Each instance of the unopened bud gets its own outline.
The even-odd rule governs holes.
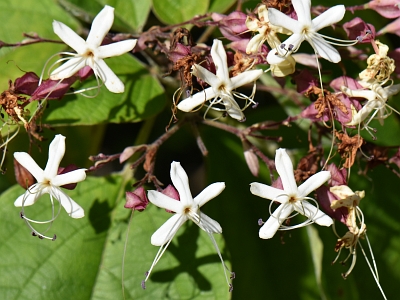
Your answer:
[[[149,202],[148,198],[147,197],[146,192],[143,187],[139,187],[133,192],[126,192],[126,203],[124,207],[129,209],[141,211],[145,210]]]
[[[246,140],[245,139],[242,143],[244,150],[244,156],[247,164],[250,170],[250,171],[253,175],[253,176],[257,177],[259,173],[259,161],[257,155],[253,152],[255,151],[251,148],[251,144]]]

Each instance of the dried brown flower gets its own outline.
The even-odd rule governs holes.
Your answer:
[[[351,137],[348,136],[347,133],[343,133],[335,132],[336,137],[340,140],[341,140],[341,142],[338,146],[338,151],[341,156],[341,157],[346,159],[345,163],[343,165],[344,168],[350,168],[354,163],[357,151],[357,149],[361,147],[364,141],[362,137],[358,135]]]
[[[311,86],[306,92],[305,95],[306,97],[313,98],[312,94],[318,97],[314,104],[315,108],[318,112],[318,113],[315,118],[321,118],[324,113],[326,108],[329,108],[330,110],[335,106],[343,112],[343,113],[348,114],[348,111],[346,107],[340,100],[336,95],[326,90],[323,91],[319,88],[315,86]]]

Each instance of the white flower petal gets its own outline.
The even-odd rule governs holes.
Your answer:
[[[268,54],[266,59],[268,64],[273,65],[278,65],[285,61],[285,58],[280,56],[276,48],[270,50]]]
[[[283,187],[286,194],[297,194],[298,192],[297,184],[296,184],[294,176],[293,165],[291,160],[285,149],[280,148],[276,150],[275,163],[276,169],[281,178]]]
[[[211,50],[211,55],[213,59],[216,69],[216,76],[221,80],[230,78],[227,63],[227,58],[225,50],[223,44],[220,40],[214,39],[213,44]]]
[[[312,41],[308,40],[308,41],[314,49],[316,52],[318,54],[323,58],[334,63],[337,63],[341,61],[341,57],[339,53],[333,46],[326,42],[323,38],[319,37],[316,37],[311,40]]]
[[[148,197],[149,201],[158,207],[162,208],[178,213],[182,213],[183,208],[183,204],[178,200],[169,197],[157,191],[152,190],[148,190]]]
[[[299,32],[300,30],[298,21],[293,19],[279,11],[279,10],[273,8],[269,8],[268,11],[268,17],[271,24],[276,26],[285,28],[291,31],[292,32]]]
[[[263,70],[250,70],[239,74],[236,76],[231,78],[231,84],[232,89],[235,89],[239,87],[247,84],[252,83],[258,79],[263,74]]]
[[[214,198],[220,194],[225,188],[225,183],[223,182],[218,182],[211,184],[208,186],[199,194],[193,200],[196,206],[201,207],[210,200]]]
[[[337,5],[335,6],[330,8],[312,20],[312,24],[314,29],[316,32],[320,30],[321,29],[334,24],[337,23],[343,19],[346,10],[344,5]]]
[[[80,182],[86,179],[86,169],[78,169],[70,172],[55,176],[51,181],[52,186],[62,186],[68,184]]]
[[[190,190],[188,177],[185,171],[179,162],[173,162],[171,163],[171,167],[170,174],[171,180],[174,186],[177,190],[179,194],[180,198],[180,202],[181,202],[183,206],[190,205],[193,203],[193,199]]]
[[[273,237],[281,225],[286,219],[293,211],[293,205],[291,205],[281,204],[274,212],[259,230],[259,237],[263,239],[268,239]]]
[[[20,164],[31,173],[34,178],[39,182],[42,182],[44,179],[44,172],[37,164],[29,154],[24,152],[14,152],[14,157],[18,162]]]
[[[124,91],[124,84],[108,66],[103,60],[99,59],[100,60],[96,60],[96,68],[93,69],[98,72],[101,76],[99,77],[103,80],[105,85],[110,92],[117,93],[123,93]]]
[[[400,91],[400,84],[395,84],[397,85],[392,85],[384,88],[385,92],[386,90],[387,96],[388,97],[389,97],[396,94]]]
[[[151,238],[151,244],[155,246],[161,246],[168,242],[170,240],[171,240],[178,230],[187,219],[187,217],[183,215],[179,214],[176,214],[170,218],[155,232],[154,233]]]
[[[218,91],[220,86],[222,83],[221,78],[219,78],[214,74],[200,65],[194,64],[192,67],[192,74],[197,77],[206,82],[216,90],[214,91]]]
[[[255,195],[263,198],[275,201],[282,203],[284,203],[288,202],[288,197],[285,191],[263,184],[255,182],[250,184],[250,192]]]
[[[292,52],[293,51],[297,51],[301,44],[304,40],[305,38],[304,34],[300,34],[294,33],[283,42],[280,44],[283,45],[284,43],[285,47],[284,49],[277,47],[276,49],[280,54],[282,56],[290,55]],[[293,50],[292,51],[288,51],[289,47]]]
[[[79,57],[74,57],[70,59],[65,63],[60,66],[51,72],[50,77],[51,80],[59,80],[73,76],[76,73],[81,69],[86,66],[86,61],[83,57],[77,56]]]
[[[27,206],[33,205],[42,195],[48,192],[48,188],[44,188],[42,187],[44,186],[39,183],[35,183],[37,184],[32,185],[24,194],[18,197],[14,203],[14,206],[18,207]]]
[[[357,113],[352,115],[352,119],[351,122],[350,122],[345,125],[351,126],[355,126],[359,124],[367,118],[374,108],[374,105],[368,105],[369,101],[365,106],[360,109]]]
[[[49,180],[53,179],[57,174],[60,163],[65,153],[65,137],[59,134],[58,133],[50,144],[49,148],[48,159],[46,166],[44,170],[45,177]]]
[[[216,97],[216,93],[212,87],[210,87],[206,89],[195,94],[190,97],[185,99],[178,103],[177,108],[182,111],[189,112],[193,110],[197,107],[201,105],[206,101],[208,100]]]
[[[71,48],[75,50],[77,53],[82,54],[86,52],[87,50],[87,46],[85,40],[82,38],[77,34],[70,28],[61,22],[53,20],[53,29],[55,33],[59,36],[61,40]]]
[[[347,87],[343,86],[341,87],[342,92],[351,97],[357,97],[364,98],[370,101],[375,100],[377,96],[376,92],[375,92],[371,90],[352,90]]]
[[[137,40],[135,39],[130,39],[102,46],[99,47],[96,54],[98,59],[104,59],[110,57],[119,56],[130,51],[135,47]]]
[[[237,120],[241,122],[245,121],[245,117],[242,111],[237,102],[236,102],[231,94],[227,94],[223,93],[220,97],[227,113],[228,113],[228,115]]]
[[[327,215],[307,201],[303,200],[301,203],[298,202],[294,204],[294,209],[301,214],[305,216],[319,225],[324,226],[330,226],[334,223],[333,222],[332,218]]]
[[[54,186],[49,189],[49,191],[53,197],[53,198],[57,199],[66,211],[70,217],[75,218],[80,218],[84,217],[84,212],[83,208],[79,205],[67,195],[60,189]]]
[[[218,234],[222,233],[222,229],[219,223],[205,214],[201,212],[199,214],[200,218],[200,222],[199,227],[205,231],[209,233],[218,233]]]
[[[110,6],[106,5],[105,6],[94,19],[92,23],[91,29],[88,36],[86,41],[87,43],[96,47],[100,46],[104,38],[111,28],[114,20],[114,8]]]
[[[298,22],[303,25],[311,25],[311,17],[310,13],[311,5],[311,0],[292,0],[292,4],[296,13],[298,18]],[[302,28],[297,28],[297,30],[302,30]],[[281,26],[284,27],[286,26]]]
[[[246,53],[249,54],[254,54],[258,52],[260,47],[261,47],[265,40],[266,39],[263,34],[258,34],[254,36],[253,36],[249,42],[246,47]],[[251,31],[255,31],[253,30],[252,30],[249,28]],[[258,26],[257,27],[258,29]]]
[[[317,173],[308,178],[305,182],[298,187],[299,197],[304,197],[311,193],[311,192],[315,190],[322,185],[331,178],[331,174],[330,171],[321,171]]]

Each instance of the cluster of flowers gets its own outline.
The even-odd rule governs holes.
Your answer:
[[[182,71],[185,79],[174,100],[174,107],[185,112],[194,112],[206,106],[204,118],[216,111],[242,122],[246,120],[244,110],[250,106],[257,107],[254,99],[257,80],[267,71],[279,78],[295,73],[296,62],[318,68],[319,80],[306,71],[295,77],[298,91],[309,97],[316,96],[317,100],[301,112],[300,117],[309,119],[313,122],[338,122],[342,127],[341,131],[332,130],[332,135],[343,141],[352,139],[353,146],[337,150],[347,159],[343,169],[333,164],[319,165],[320,171],[315,170],[299,178],[285,149],[276,149],[275,166],[279,178],[268,185],[255,182],[250,184],[250,192],[255,195],[270,200],[270,216],[266,222],[260,221],[259,237],[263,239],[272,238],[278,230],[289,230],[314,223],[324,226],[332,226],[334,218],[347,226],[348,232],[337,240],[336,251],[346,248],[353,254],[353,266],[342,276],[347,277],[355,263],[355,250],[360,238],[366,236],[366,227],[359,203],[366,194],[362,191],[353,192],[347,183],[347,170],[354,162],[355,154],[363,142],[360,136],[349,137],[346,128],[366,129],[373,136],[373,130],[369,125],[372,119],[378,119],[382,125],[385,118],[396,110],[387,104],[389,98],[400,91],[400,84],[393,84],[391,76],[395,69],[395,60],[388,56],[388,47],[375,39],[375,29],[358,18],[343,25],[350,39],[344,41],[317,33],[320,29],[333,25],[342,20],[346,10],[343,4],[328,9],[311,20],[311,2],[307,0],[292,0],[290,5],[273,8],[259,4],[255,14],[246,15],[240,12],[234,12],[227,16],[212,14],[214,24],[218,25],[223,35],[232,42],[229,47],[237,51],[233,63],[222,42],[214,39],[208,59],[202,60],[195,51],[193,45],[176,42],[170,50],[168,56],[178,70]],[[67,56],[56,63],[67,61],[52,71],[48,80],[43,81],[30,73],[15,81],[13,93],[31,95],[31,100],[61,98],[78,78],[82,80],[94,73],[99,86],[103,83],[110,92],[119,93],[124,92],[124,84],[105,63],[103,59],[129,52],[135,47],[137,40],[131,39],[105,45],[101,44],[113,24],[114,9],[107,5],[95,18],[86,41],[61,22],[53,21],[54,32],[77,53],[62,52]],[[212,183],[193,199],[189,186],[188,176],[179,162],[172,162],[170,174],[173,185],[163,189],[144,191],[143,186],[127,194],[126,208],[143,211],[149,202],[174,214],[151,236],[151,243],[160,249],[146,277],[145,282],[180,227],[188,220],[192,221],[209,235],[221,259],[229,289],[234,273],[227,269],[212,234],[223,233],[220,224],[200,211],[203,205],[220,194],[225,188],[225,182]],[[65,151],[65,137],[57,134],[49,147],[49,160],[43,171],[28,154],[20,152],[14,153],[14,158],[28,171],[20,181],[24,186],[35,178],[36,183],[30,184],[28,190],[15,201],[15,206],[22,207],[21,217],[26,221],[33,233],[41,238],[55,239],[37,231],[30,223],[36,222],[24,214],[24,207],[34,204],[43,194],[48,193],[52,201],[57,200],[72,218],[84,217],[84,210],[59,188],[74,188],[71,184],[85,180],[87,170],[74,168],[58,168]],[[344,46],[355,55],[359,55],[353,44],[370,42],[376,52],[367,59],[367,67],[359,75],[359,81],[343,76],[332,81],[330,85],[334,92],[325,89],[322,80],[319,56],[333,63],[341,62],[341,56],[335,46]],[[313,47],[314,53],[310,55],[296,53],[304,40]],[[22,113],[24,105],[19,104],[11,108],[16,120],[26,122]],[[298,214],[304,215],[307,219],[302,223],[288,227],[286,221]],[[196,76],[198,84],[209,86],[193,94],[192,76]],[[247,85],[254,85],[250,97],[236,90]],[[281,43],[278,34],[291,35]],[[182,61],[187,62],[191,58],[190,68],[182,67]],[[267,64],[269,68],[265,71],[254,66]],[[316,191],[317,201],[308,195]],[[272,208],[275,203],[280,203],[276,210]],[[184,89],[187,97],[181,100]],[[57,217],[54,213],[50,223]],[[226,271],[231,273],[230,279]]]

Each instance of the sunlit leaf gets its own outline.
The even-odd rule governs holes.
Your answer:
[[[189,20],[197,15],[201,15],[207,12],[209,4],[209,0],[196,1],[174,0],[153,0],[153,10],[156,16],[163,22],[167,24],[174,24],[183,22]]]
[[[95,98],[88,98],[81,95],[72,95],[64,97],[61,101],[49,101],[49,108],[45,112],[44,122],[56,125],[87,125],[103,123],[107,121],[112,123],[131,122],[136,122],[152,116],[161,110],[165,104],[164,92],[162,87],[156,78],[152,77],[144,67],[134,58],[126,54],[122,56],[109,59],[106,62],[121,79],[125,85],[125,92],[120,94],[115,94],[108,91],[105,86],[101,86],[101,92]],[[89,88],[97,85],[93,77],[77,89]],[[96,93],[96,90],[87,92]]]

